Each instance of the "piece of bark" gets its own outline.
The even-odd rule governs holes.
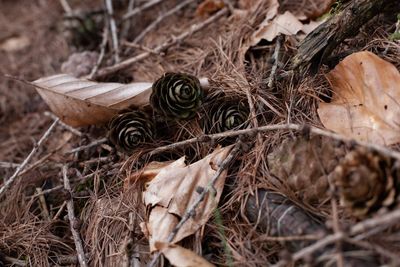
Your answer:
[[[297,55],[292,59],[292,68],[304,74],[310,67],[311,73],[316,73],[321,65],[331,54],[336,47],[347,38],[358,34],[360,28],[378,14],[383,13],[391,14],[395,17],[400,10],[400,0],[355,0],[346,3],[343,9],[322,24],[309,34],[301,43],[298,49]]]

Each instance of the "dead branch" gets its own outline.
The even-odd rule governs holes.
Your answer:
[[[355,35],[359,32],[360,28],[378,14],[388,10],[390,10],[391,14],[397,14],[400,10],[400,2],[397,0],[357,0],[353,1],[350,1],[344,9],[337,14],[331,17],[329,20],[322,24],[309,34],[307,36],[300,45],[296,56],[292,60],[293,69],[299,69],[300,73],[304,73],[311,65],[312,72],[316,73],[319,67],[331,54],[336,47],[347,38]]]
[[[213,22],[224,15],[228,13],[228,8],[223,8],[215,14],[204,21],[200,23],[192,25],[189,29],[178,36],[169,40],[158,46],[153,49],[157,54],[165,50],[171,46],[176,44],[182,41],[196,32],[200,30]],[[144,52],[140,54],[131,58],[129,58],[119,63],[112,66],[101,69],[98,72],[94,77],[96,78],[100,78],[131,66],[133,64],[150,56],[152,53],[148,52]]]
[[[68,153],[72,153],[70,154],[82,151],[95,146],[100,145],[106,142],[107,142],[108,139],[106,138],[103,138],[96,140],[91,143],[90,144],[75,148],[70,151],[66,152]]]
[[[104,26],[103,31],[102,41],[100,45],[100,53],[96,63],[88,77],[89,79],[93,79],[93,78],[98,70],[104,58],[105,54],[106,47],[109,34],[109,28],[107,24],[107,22]]]
[[[118,38],[117,29],[114,17],[114,14],[112,2],[111,0],[105,0],[105,4],[107,12],[107,15],[111,32],[114,55],[114,58],[116,63],[120,62],[119,51],[119,47]]]
[[[21,172],[26,166],[37,151],[39,148],[49,136],[53,129],[55,128],[59,121],[58,117],[47,130],[44,134],[40,139],[36,145],[35,143],[35,145],[30,153],[25,159],[18,167],[14,174],[8,179],[6,180],[4,184],[0,189],[0,198],[2,197],[6,190],[8,190],[14,182]]]
[[[163,1],[164,0],[152,0],[150,1],[149,1],[143,5],[130,11],[123,16],[122,19],[123,21],[128,19],[136,15],[147,9],[152,7]]]
[[[72,195],[71,188],[69,180],[67,176],[67,167],[63,166],[62,170],[64,183],[64,188],[71,194],[71,198],[67,201],[67,206],[68,216],[70,223],[70,227],[74,241],[78,257],[78,261],[79,261],[81,267],[86,267],[88,266],[87,262],[79,232],[77,230],[77,220],[75,216],[74,209],[74,205]]]
[[[69,125],[68,125],[61,121],[59,121],[59,126],[60,126],[65,129],[78,136],[81,137],[83,136],[83,133]],[[45,110],[44,115],[49,117],[55,120],[59,118],[54,114],[52,112],[46,111]]]
[[[273,65],[271,69],[271,72],[267,81],[267,86],[270,88],[272,88],[274,84],[276,72],[279,64],[279,57],[281,45],[284,40],[284,37],[281,35],[280,34],[277,38],[275,48],[272,59],[273,61]]]

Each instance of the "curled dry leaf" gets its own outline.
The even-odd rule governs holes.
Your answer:
[[[198,7],[196,11],[196,15],[201,17],[214,13],[219,10],[223,8],[225,5],[223,0],[204,0]]]
[[[155,245],[156,249],[161,251],[173,266],[180,267],[211,267],[216,266],[209,262],[192,251],[177,245],[159,242],[156,242]]]
[[[166,242],[168,236],[183,216],[198,198],[201,190],[206,188],[217,171],[218,167],[227,156],[232,148],[232,146],[227,147],[218,148],[211,154],[201,160],[190,165],[186,166],[184,156],[176,161],[161,169],[155,177],[147,185],[143,195],[145,204],[149,211],[146,227],[149,234],[150,246],[151,251],[155,250],[154,242]],[[206,223],[219,202],[226,176],[226,170],[219,177],[214,187],[216,191],[215,196],[208,194],[197,208],[194,216],[187,221],[178,232],[172,243],[177,242],[194,233],[202,226]]]
[[[329,103],[320,102],[318,110],[318,114],[324,126],[333,131],[358,140],[371,142],[384,145],[394,144],[400,142],[400,106],[398,100],[400,97],[400,75],[395,66],[370,52],[358,52],[347,57],[332,70],[327,76],[332,88],[333,94],[332,101]]]
[[[151,92],[152,83],[133,83],[129,84],[111,83],[99,83],[83,79],[79,79],[67,74],[60,74],[53,76],[42,78],[32,82],[41,96],[55,114],[66,123],[74,127],[88,125],[104,123],[108,121],[121,110],[131,107],[140,107],[148,104]]]

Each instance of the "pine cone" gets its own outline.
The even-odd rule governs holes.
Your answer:
[[[338,163],[338,158],[344,151],[340,148],[335,146],[331,140],[318,136],[314,136],[309,140],[302,138],[298,138],[294,140],[287,139],[276,149],[268,155],[268,164],[271,174],[279,178],[282,182],[286,182],[289,187],[305,202],[311,204],[320,204],[329,198],[329,183],[326,175],[334,170]]]
[[[245,128],[248,124],[248,119],[250,111],[247,105],[242,101],[236,99],[229,99],[224,97],[220,97],[212,102],[209,107],[206,111],[208,116],[205,116],[202,121],[204,129],[207,134],[211,134],[224,132],[230,130],[236,130]]]
[[[397,183],[398,171],[394,166],[393,160],[375,152],[369,151],[366,148],[360,147],[348,153],[332,174],[340,195],[341,204],[347,208],[354,217],[361,218],[382,208],[387,208],[395,204],[398,187]]]
[[[120,149],[128,152],[133,150],[140,145],[152,140],[155,132],[155,128],[150,116],[144,112],[140,111],[131,111],[126,113],[120,114],[114,117],[111,121],[109,125],[109,134],[108,134],[110,141]]]
[[[200,106],[202,102],[204,93],[199,81],[196,77],[188,74],[178,73],[166,73],[152,85],[152,93],[150,99],[151,104],[154,110],[168,118],[188,119],[193,117]]]

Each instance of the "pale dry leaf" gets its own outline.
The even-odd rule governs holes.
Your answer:
[[[211,267],[215,266],[206,260],[202,257],[190,250],[177,245],[159,242],[155,243],[157,250],[161,251],[172,265],[178,267]]]
[[[147,188],[143,193],[144,202],[150,211],[147,227],[150,233],[150,245],[152,246],[157,241],[166,242],[166,237],[171,232],[165,233],[164,228],[171,229],[167,224],[173,223],[173,218],[181,218],[199,197],[199,192],[208,186],[216,172],[218,167],[227,156],[232,148],[232,146],[227,147],[218,148],[211,154],[201,160],[190,165],[186,166],[184,162],[184,157],[172,163],[161,170],[154,179],[149,182]],[[208,194],[200,204],[196,210],[195,215],[187,221],[179,231],[173,241],[173,244],[194,233],[202,226],[206,223],[217,205],[222,192],[226,176],[226,170],[219,177],[214,186],[216,192],[215,196]],[[171,215],[166,216],[166,212]],[[161,208],[165,209],[162,212]]]
[[[390,145],[400,142],[400,106],[399,102],[400,96],[400,74],[394,65],[382,59],[370,52],[365,51],[353,54],[347,57],[334,68],[327,76],[332,88],[333,94],[332,101],[329,103],[320,102],[318,110],[318,114],[323,124],[326,128],[351,138],[383,145]]]
[[[287,11],[283,14],[278,14],[272,21],[268,18],[261,23],[257,31],[254,32],[251,38],[251,46],[256,45],[262,39],[269,41],[271,41],[281,34],[288,35],[294,35],[303,29],[303,25],[296,16],[294,16],[291,12]]]
[[[154,161],[146,165],[145,167],[138,171],[130,175],[125,179],[124,186],[125,189],[129,188],[130,185],[134,184],[138,181],[139,181],[146,185],[148,182],[155,178],[156,175],[165,167],[171,164],[173,161],[160,162]]]
[[[53,112],[64,122],[74,127],[88,125],[105,123],[121,110],[131,107],[140,107],[148,104],[151,91],[152,84],[143,82],[139,83],[124,84],[116,83],[99,83],[83,79],[79,79],[67,74],[61,74],[39,79],[31,83],[36,87],[38,92]]]
[[[225,5],[224,1],[220,0],[204,0],[198,7],[196,10],[196,15],[201,17],[209,15],[223,8]]]
[[[25,36],[13,36],[5,40],[0,43],[0,50],[2,50],[6,52],[16,52],[24,49],[28,47],[30,44],[31,43],[29,38]]]

